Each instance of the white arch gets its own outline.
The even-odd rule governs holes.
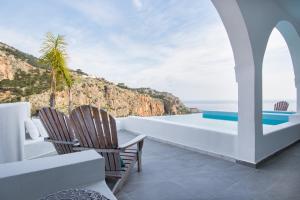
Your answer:
[[[297,89],[297,112],[300,113],[300,55],[300,36],[293,24],[287,21],[280,21],[276,26],[276,27],[280,32],[285,40],[289,49],[289,50],[293,64],[293,66],[295,77],[295,86]]]
[[[290,26],[277,22],[284,21],[289,21],[295,25],[296,30],[300,31],[300,22],[291,16],[281,5],[289,2],[281,2],[281,4],[274,0],[265,1],[257,0],[211,0],[219,13],[228,34],[229,39],[231,43],[235,61],[236,77],[238,84],[238,98],[239,102],[238,109],[239,113],[238,134],[236,145],[236,158],[241,161],[245,161],[251,163],[256,163],[278,150],[278,148],[282,148],[293,141],[298,137],[297,135],[283,136],[279,134],[275,134],[267,138],[263,135],[262,122],[262,66],[269,36],[276,25],[286,39],[293,61],[297,88],[300,88],[299,65],[300,45],[296,46],[297,41],[295,32]],[[297,89],[298,96],[297,101],[300,102],[300,91]]]
[[[275,26],[269,37],[268,43],[265,51],[262,69],[263,83],[263,102],[268,99],[285,100],[292,100],[292,99],[296,100],[296,91],[294,77],[294,72],[293,65],[289,49],[287,44],[283,36]],[[269,110],[274,108],[272,106],[266,109]]]

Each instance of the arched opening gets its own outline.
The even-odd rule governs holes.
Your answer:
[[[171,80],[166,84],[159,84],[159,87],[164,87],[162,90],[170,91],[180,96],[189,107],[197,107],[201,110],[232,111],[236,112],[238,108],[237,101],[238,95],[234,67],[234,58],[230,42],[224,25],[216,9],[210,0],[200,1],[189,8],[192,10],[196,8],[198,17],[189,18],[186,24],[187,30],[178,32],[182,38],[186,38],[182,46],[178,48],[175,52],[163,65],[171,65],[169,73],[157,73],[162,75],[162,80]],[[179,70],[182,78],[177,78]],[[191,14],[184,13],[188,16]]]
[[[274,103],[278,101],[288,101],[290,104],[288,110],[292,111],[296,111],[296,92],[295,88],[293,64],[287,44],[285,40],[276,27],[272,32],[269,39],[266,50],[263,63],[263,110],[273,110]]]
[[[288,111],[296,112],[296,99],[295,76],[291,56],[288,45],[285,39],[281,33],[277,28],[274,28],[271,33],[268,41],[264,57],[263,64],[262,72],[263,94],[263,124],[268,119],[269,111],[276,112],[277,116],[277,112]],[[267,126],[264,126],[264,132],[267,128]],[[271,125],[277,125],[275,122]],[[271,124],[265,123],[269,126]]]

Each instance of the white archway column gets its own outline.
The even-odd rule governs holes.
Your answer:
[[[295,80],[296,96],[296,110],[297,114],[295,114],[295,116],[290,117],[290,121],[298,121],[299,123],[300,119],[300,74],[295,71],[294,70],[295,76]],[[299,70],[300,65],[298,65],[297,67]],[[293,64],[295,68],[295,63],[293,63]]]
[[[262,107],[262,77],[261,62],[255,60],[257,57],[254,50],[256,46],[252,45],[258,41],[251,40],[245,20],[238,3],[234,0],[229,0],[225,1],[221,0],[212,0],[219,13],[228,34],[231,44],[235,60],[236,68],[235,66],[236,78],[238,85],[238,114],[239,118],[238,125],[238,133],[236,143],[236,159],[239,161],[256,164],[256,148],[259,142],[257,142],[262,135],[261,113]]]
[[[294,71],[295,75],[295,79],[296,95],[296,113],[297,111],[296,117],[292,118],[290,118],[290,122],[291,121],[295,120],[300,121],[300,76],[299,71],[297,74],[297,71]],[[298,70],[300,67],[300,63],[299,61],[299,65],[297,66]],[[295,68],[295,63],[293,63],[293,64]],[[299,55],[300,57],[300,52]],[[298,60],[300,61],[300,59]]]
[[[236,68],[236,73],[238,85],[238,112],[239,118],[238,129],[237,156],[238,160],[250,163],[256,163],[256,151],[257,141],[262,135],[261,111],[262,109],[262,75],[261,70],[255,70],[256,66],[241,66]]]
[[[296,104],[297,110],[297,114],[300,115],[300,83],[296,83],[298,84],[295,84],[296,88],[296,92],[297,94],[296,99],[297,97]]]

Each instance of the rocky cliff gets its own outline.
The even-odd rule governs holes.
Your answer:
[[[72,71],[72,75],[75,81],[72,90],[72,97],[73,107],[85,104],[89,104],[97,106],[107,110],[112,114],[119,117],[131,115],[146,116],[173,114],[184,114],[189,112],[178,98],[169,93],[156,91],[148,88],[139,88],[135,89],[126,87],[124,84],[114,84],[102,78],[97,78],[89,76],[78,69],[77,71]],[[45,66],[39,63],[37,58],[31,55],[22,52],[5,44],[0,43],[0,103],[6,102],[29,101],[32,105],[32,112],[33,114],[42,107],[48,106],[50,93],[49,90],[50,83],[49,74],[49,69]],[[60,87],[57,93],[57,108],[67,113],[68,105],[68,92],[64,87]]]

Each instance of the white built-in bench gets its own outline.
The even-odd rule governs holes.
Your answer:
[[[96,191],[104,195],[111,200],[116,200],[116,199],[106,184],[105,179],[105,161],[99,154],[92,150],[87,151],[41,158],[30,160],[0,164],[0,200],[12,199],[14,200],[21,199],[32,200],[40,198],[59,191],[74,188],[82,188]]]

